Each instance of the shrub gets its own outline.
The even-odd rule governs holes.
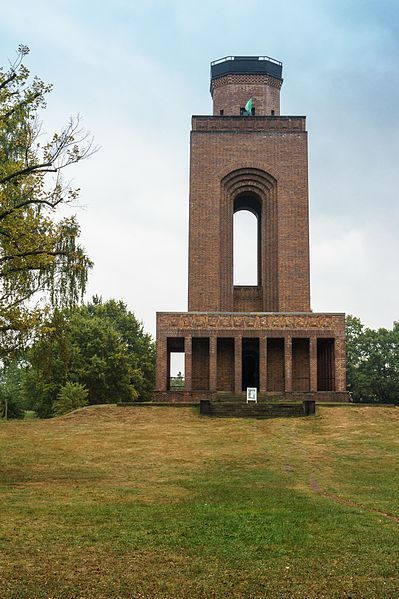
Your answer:
[[[87,397],[89,392],[87,388],[79,383],[68,382],[63,386],[61,387],[53,406],[53,414],[56,416],[65,414],[79,408],[86,406],[88,403]]]

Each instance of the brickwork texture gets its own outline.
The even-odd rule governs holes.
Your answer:
[[[211,81],[213,116],[193,116],[190,146],[188,313],[157,313],[157,361],[156,398],[162,401],[196,401],[200,398],[214,397],[219,393],[241,395],[247,386],[256,386],[263,395],[284,394],[285,400],[310,394],[320,400],[327,398],[346,401],[344,314],[315,314],[311,312],[310,298],[308,191],[308,154],[305,116],[280,116],[280,89],[283,81],[267,74],[231,72]],[[240,210],[248,210],[256,216],[258,224],[258,280],[255,286],[233,286],[233,215]],[[185,385],[183,391],[169,390],[170,350],[185,352]],[[253,115],[242,113],[250,97],[253,103]]]

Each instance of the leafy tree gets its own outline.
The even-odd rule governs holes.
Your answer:
[[[392,330],[382,328],[375,330],[364,327],[358,318],[348,316],[346,322],[347,372],[348,389],[352,392],[354,401],[362,401],[388,403],[395,403],[399,401],[399,323],[395,323]]]
[[[85,386],[78,383],[67,382],[64,386],[61,387],[53,406],[53,412],[55,416],[62,415],[87,405],[87,398],[89,391]]]
[[[88,404],[113,403],[119,401],[150,400],[154,385],[155,359],[154,345],[150,335],[143,332],[143,326],[121,301],[110,300],[104,303],[96,296],[90,304],[75,308],[56,311],[29,352],[28,357],[30,365],[26,374],[26,392],[30,399],[30,406],[42,417],[52,416],[54,403],[61,388],[68,382],[80,383],[88,389]]]
[[[354,401],[358,400],[359,394],[359,369],[362,359],[362,342],[364,331],[364,327],[361,322],[360,319],[351,315],[347,315],[345,323],[346,333],[346,353],[347,375],[347,388],[352,394]]]
[[[10,362],[8,366],[4,366],[0,371],[0,418],[23,418],[26,405],[26,399],[24,391],[24,378],[25,370],[24,365],[15,360]]]
[[[75,304],[84,291],[90,262],[78,241],[80,231],[75,217],[55,219],[55,213],[61,206],[76,200],[79,192],[64,181],[63,174],[65,168],[93,154],[92,141],[80,127],[78,119],[71,119],[62,131],[53,135],[48,141],[42,142],[41,124],[38,115],[40,109],[45,107],[45,97],[52,88],[35,76],[31,81],[29,71],[22,62],[30,50],[25,46],[19,46],[17,60],[6,70],[0,69],[0,345],[2,354],[6,356],[10,349],[21,344],[41,320],[44,304],[65,306]]]

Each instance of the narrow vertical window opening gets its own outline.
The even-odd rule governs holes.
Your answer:
[[[233,251],[234,285],[247,286],[258,286],[258,218],[254,213],[248,210],[243,209],[238,211],[234,215],[234,227],[233,231],[234,249]]]

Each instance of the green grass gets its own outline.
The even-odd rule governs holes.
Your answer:
[[[35,420],[2,422],[0,426],[0,598],[56,599],[163,598],[369,598],[399,598],[399,408],[382,407],[322,408],[314,418],[264,420],[200,418],[195,408],[140,407],[124,408],[101,406],[80,410],[68,416],[47,421]]]

